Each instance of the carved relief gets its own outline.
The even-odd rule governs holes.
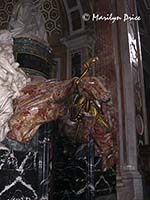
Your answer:
[[[2,141],[5,137],[8,131],[9,131],[8,122],[13,112],[13,99],[19,96],[20,95],[20,91],[26,84],[29,80],[24,73],[19,67],[19,63],[15,62],[13,54],[13,50],[12,47],[13,43],[12,39],[11,34],[9,31],[5,30],[1,30],[0,33],[0,83],[0,97],[1,95],[0,102],[0,127],[1,125],[0,134],[0,141]]]
[[[59,35],[61,35],[62,31],[62,26],[60,16],[60,12],[58,2],[55,0],[45,0],[41,1],[37,0],[35,0],[33,1],[36,7],[41,11],[43,18],[45,26],[48,36],[56,34]],[[8,0],[6,1],[2,1],[0,4],[0,28],[2,29],[7,28],[10,18],[12,14],[12,9],[13,11],[14,5],[19,1],[17,0]]]

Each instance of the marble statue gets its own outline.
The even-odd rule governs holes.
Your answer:
[[[19,37],[26,37],[34,39],[42,42],[48,45],[48,43],[46,29],[45,29],[43,17],[40,10],[40,6],[35,4],[34,1],[28,0],[18,0],[18,1],[15,5],[13,11],[9,24],[8,29],[12,34],[12,36],[16,38]]]
[[[20,95],[20,90],[24,87],[25,87],[28,81],[30,81],[26,76],[23,71],[19,68],[19,63],[15,62],[13,54],[13,50],[12,45],[13,47],[13,42],[12,37],[10,32],[6,30],[1,30],[0,33],[0,142],[3,141],[6,136],[6,135],[9,130],[8,121],[12,115],[13,113],[13,99],[14,99]]]

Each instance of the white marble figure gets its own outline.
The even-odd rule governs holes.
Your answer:
[[[30,81],[26,76],[24,72],[19,68],[18,69],[19,65],[14,59],[13,52],[13,40],[10,32],[6,30],[1,30],[0,33],[0,142],[4,140],[9,129],[8,122],[13,113],[13,99],[19,96],[20,94],[20,90]]]
[[[26,37],[34,39],[42,42],[48,45],[47,35],[46,31],[42,14],[39,7],[41,7],[36,5],[35,5],[34,1],[30,0],[18,0],[18,1],[15,5],[13,11],[9,24],[8,29],[12,34],[13,37]]]

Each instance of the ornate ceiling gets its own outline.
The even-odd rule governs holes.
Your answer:
[[[0,29],[7,29],[7,26],[12,13],[12,11],[14,4],[18,1],[16,0],[4,0],[6,1],[1,1],[0,6]]]
[[[48,36],[53,35],[55,35],[56,34],[61,36],[62,31],[60,30],[62,30],[60,16],[60,11],[58,3],[56,0],[44,0],[42,4],[40,10],[41,8],[41,11],[43,15],[45,23],[45,27],[47,31],[48,35]]]

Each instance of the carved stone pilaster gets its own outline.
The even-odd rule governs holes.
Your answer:
[[[118,180],[117,186],[118,200],[143,200],[143,190],[142,177],[139,171],[138,156],[138,146],[144,144],[147,139],[146,121],[145,108],[145,104],[143,72],[143,68],[141,60],[141,55],[140,42],[138,32],[138,21],[126,21],[128,22],[119,21],[117,29],[116,27],[115,37],[118,37],[118,50],[115,51],[118,56],[116,65],[117,65],[116,69],[118,70],[117,76],[118,82],[118,96],[119,105],[118,103],[119,117],[119,132],[120,160],[120,164]],[[137,16],[135,1],[125,0],[127,1],[123,1],[117,0],[117,15],[122,16],[126,12],[129,16],[133,14]]]

